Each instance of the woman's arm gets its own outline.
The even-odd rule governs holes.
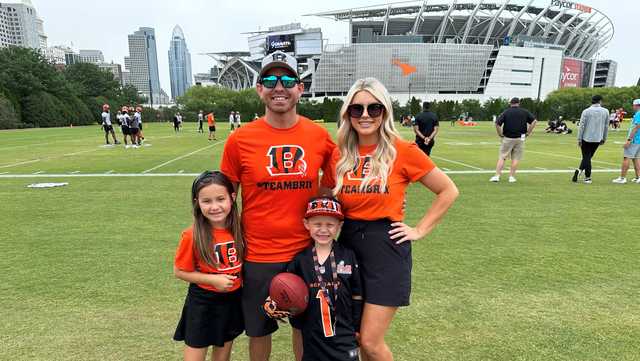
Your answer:
[[[449,177],[438,168],[436,168],[418,180],[422,184],[436,195],[436,198],[428,209],[426,213],[415,227],[411,227],[401,222],[395,222],[390,226],[395,227],[390,231],[391,239],[398,239],[396,243],[397,244],[407,241],[413,241],[422,238],[430,233],[440,221],[452,205],[459,194],[457,187]]]
[[[174,266],[174,274],[177,278],[185,281],[191,283],[201,284],[205,284],[210,285],[221,291],[228,291],[232,287],[237,276],[230,275],[226,274],[208,274],[195,271],[196,272],[187,272],[179,269]]]

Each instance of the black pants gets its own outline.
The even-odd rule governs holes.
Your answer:
[[[429,156],[430,156],[431,152],[432,149],[435,144],[435,142],[433,139],[427,144],[425,144],[423,140],[418,141],[417,139],[416,142],[421,150]]]
[[[599,142],[588,142],[582,141],[581,145],[582,159],[579,169],[585,171],[585,177],[590,179],[592,169],[591,160],[594,155],[600,144]]]

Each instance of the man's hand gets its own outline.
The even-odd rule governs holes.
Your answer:
[[[601,142],[598,144],[603,145],[605,144],[605,140],[601,140],[603,141],[599,141]]]
[[[268,296],[263,305],[263,309],[265,313],[269,318],[284,322],[284,318],[291,316],[291,312],[279,310],[277,308],[277,303]]]
[[[631,141],[627,139],[627,140],[623,146],[624,149],[628,149],[631,144]]]
[[[578,141],[577,145],[579,146],[577,147],[582,147],[582,141]]]

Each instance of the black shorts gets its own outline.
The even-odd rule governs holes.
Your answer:
[[[207,290],[200,287],[195,284],[190,284],[180,320],[173,338],[176,341],[184,341],[186,345],[195,348],[202,348],[210,346],[223,347],[225,342],[232,341],[244,331],[244,325],[241,305],[242,291],[238,290],[230,293],[220,293]]]
[[[216,130],[216,129],[215,125],[211,125],[213,126],[209,126],[209,131],[211,132],[215,132]]]
[[[246,334],[250,337],[259,337],[266,336],[274,332],[278,329],[278,325],[276,321],[266,316],[262,308],[265,300],[268,296],[270,283],[273,277],[278,274],[286,271],[287,263],[258,263],[245,261],[243,264],[243,283],[242,306],[245,322]]]
[[[105,133],[108,133],[113,131],[113,126],[111,125],[103,125],[103,130],[104,128]]]
[[[142,132],[143,127],[142,123],[139,124],[139,128]]]
[[[418,144],[419,149],[421,149],[425,154],[430,155],[433,147],[435,145],[435,141],[433,140],[432,140],[427,144],[425,144],[423,140],[418,141],[417,139],[416,142],[417,146]]]
[[[126,126],[121,126],[122,134],[124,135],[128,135],[132,134],[130,132],[130,128]]]
[[[137,135],[139,132],[139,128],[130,128],[130,134],[133,135]]]
[[[410,240],[397,245],[391,238],[388,232],[391,228],[391,221],[386,219],[371,221],[361,221],[345,219],[338,241],[345,246],[353,249],[358,260],[363,284],[363,294],[365,302],[378,305],[395,307],[408,306],[410,302],[412,260]]]

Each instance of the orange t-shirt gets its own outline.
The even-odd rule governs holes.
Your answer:
[[[231,274],[237,276],[231,289],[227,291],[221,291],[210,285],[204,284],[198,284],[198,286],[211,291],[220,292],[228,292],[236,290],[240,288],[242,284],[241,272],[242,268],[242,260],[237,255],[233,236],[227,229],[212,229],[212,233],[214,242],[214,257],[219,263],[219,267],[213,267],[209,265],[201,259],[195,247],[193,236],[193,228],[191,227],[182,232],[180,243],[177,249],[174,264],[176,268],[186,272],[192,272],[197,271],[202,273],[217,274]]]
[[[213,114],[211,113],[207,115],[207,121],[209,126],[211,126],[215,124],[215,119]]]
[[[326,172],[335,146],[327,130],[308,119],[300,116],[298,121],[293,127],[286,129],[277,129],[268,124],[264,118],[260,118],[233,132],[226,142],[220,168],[227,177],[241,186],[242,202],[242,220],[245,234],[246,248],[246,261],[267,263],[288,262],[298,253],[309,245],[309,235],[302,222],[308,200],[318,194],[320,169]]]
[[[393,221],[402,221],[404,217],[403,204],[406,189],[409,184],[417,181],[436,167],[432,160],[415,144],[400,139],[395,142],[397,156],[387,181],[386,190],[382,190],[378,182],[373,180],[363,192],[359,189],[368,167],[368,162],[377,145],[359,147],[360,160],[355,170],[345,175],[343,185],[337,196],[341,203],[345,217],[356,220],[374,220],[387,218]],[[332,157],[331,173],[325,174],[323,178],[322,184],[328,187],[335,187],[335,177],[336,165],[340,157],[340,150],[336,148]]]

